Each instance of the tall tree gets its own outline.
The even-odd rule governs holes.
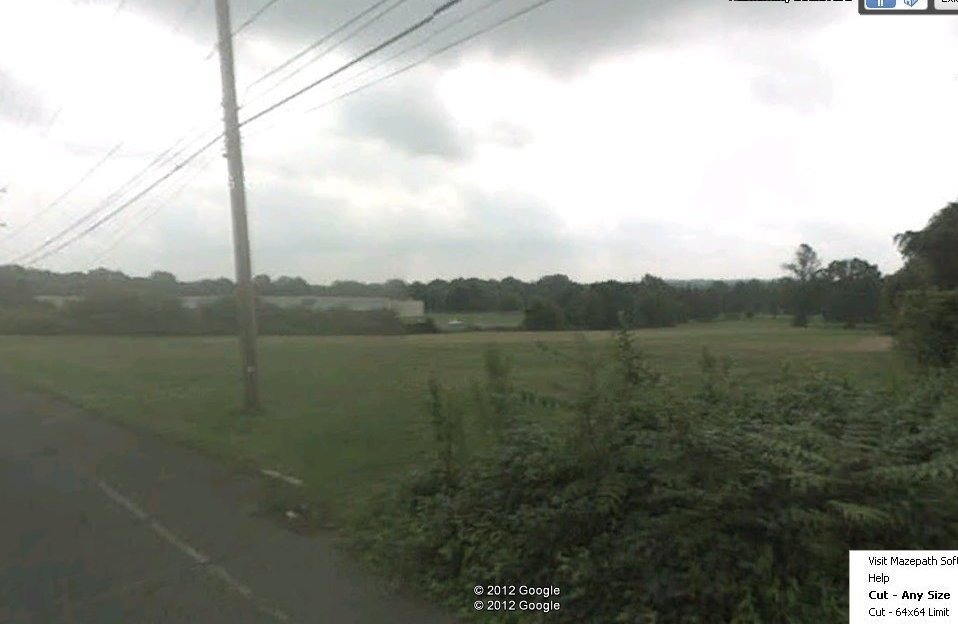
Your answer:
[[[880,307],[882,284],[881,273],[877,266],[858,258],[832,261],[822,272],[825,288],[823,307],[823,313],[826,319],[845,323],[849,327],[853,327],[859,323],[877,321]]]
[[[886,285],[886,304],[899,345],[912,353],[918,362],[925,365],[946,366],[953,364],[958,358],[958,202],[953,202],[934,215],[923,230],[906,232],[896,236],[895,240],[905,260],[905,265]]]
[[[814,310],[817,297],[817,284],[823,264],[817,253],[810,245],[803,243],[797,248],[793,261],[782,265],[783,269],[789,271],[793,277],[793,300],[795,311],[793,322],[795,326],[807,327],[809,314]]]
[[[934,285],[947,289],[958,288],[958,202],[953,202],[935,214],[923,230],[917,231],[909,231],[897,235],[894,239],[907,263],[918,262],[926,264],[930,272]]]

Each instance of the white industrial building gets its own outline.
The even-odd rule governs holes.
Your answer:
[[[383,310],[393,310],[401,318],[409,318],[424,317],[424,302],[415,300],[404,300],[374,297],[297,296],[265,296],[260,299],[265,303],[286,309],[305,307],[314,310],[346,309],[358,311]],[[185,308],[196,309],[211,304],[223,297],[217,296],[185,296],[180,298]],[[36,296],[36,300],[60,307],[69,301],[79,299],[77,296]]]

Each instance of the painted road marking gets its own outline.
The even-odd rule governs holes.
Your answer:
[[[225,569],[218,565],[213,564],[207,567],[210,573],[216,576],[235,591],[247,598],[252,598],[252,590],[232,577]]]
[[[119,493],[114,489],[100,479],[97,483],[101,490],[112,500],[129,511],[133,515],[139,519],[144,521],[148,519],[148,514],[131,501]]]
[[[149,522],[150,528],[193,560],[200,564],[204,564],[209,563],[210,558],[204,554],[198,551],[185,542],[181,540],[175,535],[154,519]]]
[[[139,520],[144,521],[149,528],[192,560],[200,565],[206,572],[219,579],[232,590],[254,603],[259,610],[280,622],[286,623],[290,622],[289,617],[280,610],[261,603],[254,598],[252,590],[229,574],[227,570],[220,565],[212,564],[209,557],[174,534],[157,520],[153,518],[132,501],[102,480],[98,480],[97,485],[110,499],[125,509]]]
[[[298,487],[303,486],[303,481],[297,478],[286,475],[274,470],[266,469],[262,469],[261,473],[265,475],[285,482]]]

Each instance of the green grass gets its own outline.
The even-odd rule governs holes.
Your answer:
[[[308,482],[312,495],[325,502],[342,519],[363,507],[362,502],[388,486],[432,452],[425,408],[427,375],[435,370],[448,388],[465,389],[481,378],[484,348],[495,343],[514,360],[518,385],[560,395],[572,375],[566,364],[537,345],[542,342],[569,354],[576,349],[576,334],[506,332],[387,337],[271,337],[260,339],[262,393],[266,409],[261,416],[242,416],[236,408],[240,399],[236,340],[220,338],[0,337],[0,368],[19,383],[58,394],[114,419],[155,431],[221,456],[299,475]],[[704,346],[718,356],[730,356],[741,383],[761,383],[780,374],[784,361],[799,369],[814,368],[842,375],[869,385],[881,385],[905,374],[886,338],[871,332],[821,328],[791,329],[785,321],[756,320],[702,324],[637,332],[638,341],[654,366],[682,384],[693,386],[699,381],[698,361]],[[590,342],[607,344],[609,332],[585,334]]]
[[[457,320],[467,325],[477,327],[481,329],[517,329],[521,326],[524,316],[523,312],[492,312],[490,313],[435,313],[427,315],[433,319],[442,331],[447,331],[449,322]]]

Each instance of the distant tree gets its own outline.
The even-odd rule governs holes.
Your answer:
[[[909,231],[896,235],[895,241],[907,263],[918,261],[926,264],[932,284],[944,289],[958,288],[958,202],[953,202],[933,216],[924,229],[917,231]]]
[[[905,260],[905,266],[887,281],[884,294],[885,310],[899,347],[912,354],[919,365],[947,367],[953,364],[958,356],[958,203],[953,202],[934,215],[923,230],[906,232],[896,236],[895,240]]]
[[[551,300],[557,303],[561,306],[565,306],[581,287],[564,274],[557,274],[543,277],[536,282],[533,288],[534,296],[545,299]]]
[[[560,330],[565,328],[565,321],[564,314],[561,307],[553,301],[539,299],[532,302],[530,306],[526,309],[523,324],[523,328],[531,331],[541,331]]]
[[[276,295],[291,296],[303,296],[311,294],[311,287],[305,280],[299,277],[294,277],[282,276],[273,281],[273,290]]]
[[[177,278],[172,273],[164,271],[154,271],[150,274],[149,278],[151,281],[164,283],[171,284],[177,284]]]
[[[0,271],[0,308],[16,308],[25,306],[34,303],[33,294],[29,282],[18,268],[8,267],[3,267]]]
[[[177,294],[179,285],[176,277],[171,273],[163,271],[153,271],[150,275],[147,281],[146,287],[151,292],[169,295],[173,295]]]
[[[793,325],[801,327],[808,327],[809,316],[814,309],[817,296],[817,284],[821,269],[821,260],[813,248],[803,242],[796,251],[793,262],[782,264],[782,269],[789,271],[793,277],[792,287],[794,311]]]
[[[512,277],[508,277],[498,282],[497,287],[497,296],[499,304],[499,310],[505,312],[519,311],[524,309],[524,304],[525,298],[524,293],[527,288],[526,284]]]
[[[395,299],[403,299],[409,297],[409,289],[405,281],[398,279],[390,279],[383,284],[382,291],[383,296]]]
[[[687,321],[687,313],[677,291],[660,278],[650,275],[645,275],[640,283],[636,286],[632,310],[626,313],[624,319],[629,327],[668,327]]]
[[[254,289],[257,295],[263,296],[272,294],[272,281],[269,275],[263,274],[254,276],[253,281]]]
[[[876,322],[879,316],[882,287],[882,276],[877,266],[858,258],[833,261],[821,273],[825,286],[823,306],[823,314],[826,320],[842,322],[848,327],[853,327],[859,323]]]

